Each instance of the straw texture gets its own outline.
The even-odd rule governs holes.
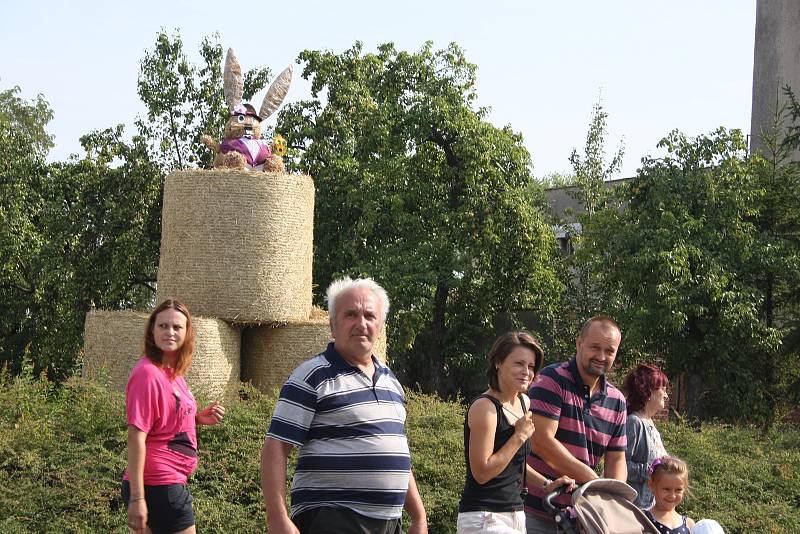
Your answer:
[[[242,380],[251,382],[258,389],[269,394],[276,393],[294,369],[302,362],[324,351],[332,337],[327,313],[319,308],[314,308],[309,318],[302,321],[294,321],[278,326],[258,326],[245,328],[242,334]],[[376,341],[373,354],[382,362],[386,362],[386,337],[384,329]]]
[[[196,314],[218,317],[230,322],[257,324],[302,320],[308,317],[311,309],[311,281],[313,234],[314,184],[309,176],[235,171],[223,169],[176,171],[166,178],[162,216],[162,235],[158,281],[157,301],[173,296],[183,300]]]
[[[103,380],[111,389],[124,391],[131,369],[142,356],[144,331],[149,314],[127,310],[119,311],[107,311],[93,310],[86,314],[85,327],[83,377],[87,380]],[[241,338],[239,330],[218,319],[193,316],[196,333],[195,353],[186,379],[194,394],[213,399],[232,395],[238,390],[240,375],[240,358]]]
[[[143,354],[143,340],[148,314],[129,310],[113,311],[92,310],[87,313],[85,321],[84,339],[83,378],[89,380],[105,380],[111,389],[124,391],[130,371]]]

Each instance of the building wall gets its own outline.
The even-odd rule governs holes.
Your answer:
[[[752,108],[751,123],[751,151],[764,149],[762,134],[772,132],[776,110],[785,101],[782,85],[789,84],[800,98],[800,2],[796,0],[758,0],[756,11]]]

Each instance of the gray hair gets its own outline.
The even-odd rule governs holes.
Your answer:
[[[371,290],[380,303],[382,314],[381,320],[385,323],[389,311],[390,303],[389,298],[385,290],[371,278],[358,278],[354,280],[347,276],[334,281],[328,286],[326,293],[326,299],[328,303],[328,308],[331,325],[335,322],[336,312],[336,303],[339,296],[353,289],[364,288]]]

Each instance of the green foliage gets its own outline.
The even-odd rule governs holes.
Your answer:
[[[14,378],[3,372],[0,376],[0,531],[14,533],[63,532],[123,532],[126,519],[120,496],[120,479],[125,466],[126,434],[123,397],[95,385],[69,381],[61,385],[33,378],[28,372]],[[696,520],[706,517],[718,519],[730,534],[757,532],[792,532],[800,529],[800,515],[795,504],[800,497],[800,435],[796,428],[782,428],[765,433],[754,428],[707,424],[699,431],[682,424],[662,423],[660,429],[668,451],[688,461],[693,496],[681,509]],[[199,427],[200,464],[190,483],[199,530],[206,532],[264,532],[265,519],[259,480],[260,450],[275,401],[244,385],[241,400],[228,403],[225,424],[214,427]],[[409,393],[407,428],[415,475],[428,514],[430,533],[454,533],[457,508],[464,480],[463,433],[464,406],[457,402],[444,402],[432,396]]]
[[[622,163],[624,151],[621,145],[608,162],[606,154],[607,120],[608,115],[598,101],[593,108],[582,155],[574,148],[570,157],[573,173],[565,177],[557,176],[553,178],[560,187],[569,187],[566,193],[577,201],[577,208],[564,214],[556,214],[552,222],[563,229],[571,247],[571,253],[561,256],[554,265],[565,288],[559,304],[560,312],[554,316],[549,327],[552,347],[557,354],[571,354],[574,350],[575,335],[583,321],[596,314],[609,314],[611,308],[608,296],[603,294],[602,278],[605,271],[604,264],[593,261],[597,253],[596,245],[583,231],[584,227],[591,226],[594,218],[603,215],[605,211],[617,209],[613,196],[606,182],[614,178]]]
[[[29,155],[7,161],[2,178],[3,186],[0,239],[0,291],[4,305],[0,317],[0,358],[11,363],[12,370],[19,372],[22,354],[27,354],[34,363],[35,372],[45,371],[52,378],[61,379],[69,375],[76,365],[82,340],[84,317],[92,305],[110,308],[142,306],[150,301],[157,263],[160,211],[159,172],[149,162],[140,138],[128,143],[121,140],[121,127],[86,135],[82,140],[88,155],[84,159],[48,165],[33,156],[35,148]],[[31,143],[38,133],[32,131]]]
[[[607,114],[599,101],[593,109],[584,147],[584,154],[583,158],[575,148],[569,158],[573,168],[576,199],[581,203],[585,217],[591,218],[597,209],[602,209],[609,194],[604,182],[610,179],[619,171],[624,153],[623,146],[619,147],[610,162],[606,163],[605,146],[605,140],[607,133]]]
[[[627,346],[664,362],[670,376],[688,372],[687,409],[690,416],[717,417],[734,421],[758,421],[769,425],[783,396],[774,377],[782,372],[783,363],[775,359],[782,335],[777,326],[764,320],[764,276],[781,264],[783,256],[772,250],[764,217],[768,212],[764,162],[748,160],[742,133],[720,129],[709,135],[692,139],[675,131],[660,143],[669,152],[663,159],[645,159],[640,173],[628,186],[619,188],[620,197],[627,205],[624,211],[606,210],[583,229],[596,251],[590,268],[602,270],[605,295],[618,295],[608,299],[617,317],[623,321]]]
[[[546,188],[563,188],[576,186],[576,176],[571,173],[552,172],[538,179],[541,184]]]
[[[329,52],[305,51],[300,54],[304,77],[311,80],[313,99],[289,105],[280,113],[278,129],[286,134],[290,148],[290,168],[312,174],[316,184],[314,280],[323,287],[339,273],[374,276],[387,289],[393,300],[389,323],[393,366],[411,383],[418,383],[425,390],[451,395],[482,365],[484,354],[475,349],[476,339],[493,336],[492,322],[499,314],[532,307],[549,316],[552,298],[560,289],[547,261],[554,250],[550,230],[535,206],[543,194],[530,175],[530,158],[519,135],[508,128],[496,128],[484,120],[485,110],[474,110],[476,69],[455,44],[436,52],[428,42],[417,54],[397,51],[392,44],[381,45],[376,53],[363,53],[360,42],[340,55]]]

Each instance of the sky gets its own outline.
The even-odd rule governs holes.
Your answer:
[[[476,1],[470,0],[340,1],[296,0],[292,2],[152,1],[44,0],[28,2],[0,0],[0,91],[19,85],[22,97],[29,100],[41,93],[55,112],[47,130],[56,137],[50,161],[66,160],[71,154],[84,155],[78,139],[90,131],[124,124],[128,135],[135,130],[134,119],[146,111],[135,90],[140,60],[154,47],[156,35],[162,29],[173,35],[178,30],[191,60],[198,62],[201,39],[217,32],[223,48],[233,47],[244,70],[265,66],[276,74],[306,49],[342,52],[359,40],[370,53],[381,43],[394,42],[397,49],[416,52],[429,40],[437,50],[455,42],[464,49],[467,60],[477,65],[477,104],[491,109],[487,119],[498,127],[509,125],[522,135],[537,177],[570,171],[569,153],[583,148],[593,106],[599,101],[608,114],[607,157],[620,145],[626,151],[619,177],[634,176],[644,156],[660,156],[657,142],[675,128],[693,137],[723,126],[749,132],[750,125],[756,0],[558,0]],[[310,85],[299,76],[303,68],[295,63],[295,75],[286,102],[310,98]],[[264,92],[253,97],[258,108]]]

